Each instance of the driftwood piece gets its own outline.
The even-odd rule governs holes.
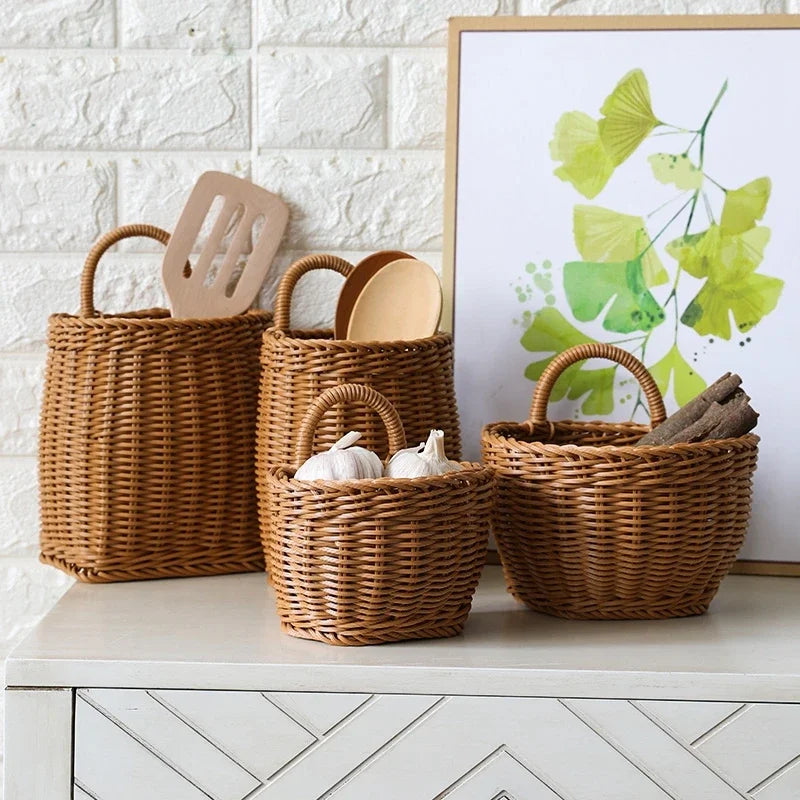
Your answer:
[[[670,444],[736,437],[748,432],[754,428],[759,415],[749,406],[749,398],[743,390],[738,389],[723,403],[712,403],[702,417],[671,438],[666,444]]]
[[[706,440],[731,438],[741,436],[755,428],[759,416],[746,401],[737,405],[732,402],[726,403],[727,414],[705,437]]]
[[[701,418],[713,403],[721,404],[733,394],[741,384],[741,379],[737,374],[726,373],[696,397],[639,440],[638,444],[654,445],[667,444],[678,434]]]
[[[717,426],[725,419],[725,406],[717,402],[712,402],[703,415],[684,429],[679,431],[662,444],[670,444],[701,441]]]

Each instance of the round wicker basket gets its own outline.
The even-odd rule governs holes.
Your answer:
[[[317,254],[305,257],[291,266],[282,279],[276,296],[274,325],[264,333],[261,354],[262,367],[257,438],[257,460],[263,466],[279,466],[291,463],[294,455],[293,447],[300,423],[311,404],[325,389],[349,382],[370,386],[385,396],[398,411],[409,441],[416,442],[426,438],[432,426],[444,430],[451,458],[459,459],[461,452],[461,437],[454,388],[452,335],[443,333],[419,340],[386,342],[355,342],[334,339],[332,330],[290,330],[290,311],[292,294],[299,279],[311,270],[328,269],[347,277],[354,267],[346,261],[333,255]],[[346,406],[325,414],[316,429],[314,447],[326,449],[350,430],[361,431],[363,445],[377,452],[385,452],[388,444],[384,425],[373,409],[360,406]]]
[[[652,427],[666,418],[659,390],[645,366],[626,351],[605,344],[578,345],[556,357],[541,376],[534,395],[530,420],[522,423],[498,422],[483,428],[482,456],[495,475],[496,499],[492,525],[510,592],[532,609],[563,617],[582,619],[635,619],[675,617],[704,613],[734,561],[745,537],[751,507],[752,477],[756,466],[758,437],[751,434],[731,439],[665,446],[634,445],[650,428],[637,424],[571,421],[549,422],[546,417],[549,394],[562,370],[586,358],[609,358],[630,370],[641,384],[650,409]]]
[[[295,481],[293,467],[258,468],[258,480],[270,512],[262,517],[262,535],[268,571],[275,590],[282,629],[291,635],[339,645],[366,645],[400,640],[454,636],[462,631],[486,556],[492,491],[491,473],[481,465],[463,462],[462,470],[425,478],[336,481]],[[311,456],[316,427],[334,405],[358,403],[369,406],[386,425],[390,453],[406,446],[401,420],[391,403],[379,393],[362,385],[347,384],[324,391],[309,407],[299,431],[296,460],[297,466]]]

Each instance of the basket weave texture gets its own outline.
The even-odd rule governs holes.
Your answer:
[[[83,273],[80,315],[56,314],[49,319],[47,365],[40,428],[39,459],[41,522],[41,559],[88,583],[263,570],[263,560],[258,531],[254,473],[254,443],[260,339],[272,316],[262,311],[221,319],[173,319],[164,308],[106,316],[94,310],[93,277],[102,254],[117,241],[130,236],[148,236],[166,244],[170,234],[150,225],[127,225],[105,234],[88,254]]]
[[[751,509],[752,477],[756,466],[758,437],[750,434],[738,438],[665,446],[634,446],[649,428],[638,424],[570,421],[550,423],[546,418],[550,390],[563,370],[585,358],[608,358],[624,366],[638,379],[648,403],[653,427],[665,419],[664,403],[654,380],[642,363],[621,348],[591,343],[567,350],[552,361],[537,383],[529,421],[521,423],[501,422],[485,426],[481,439],[484,461],[495,473],[496,498],[492,525],[510,593],[534,610],[570,619],[647,619],[704,614],[733,563],[745,537]]]
[[[265,490],[271,512],[261,522],[268,571],[275,590],[282,629],[291,635],[338,645],[365,645],[402,640],[454,636],[462,631],[486,556],[492,495],[492,475],[481,464],[462,463],[463,470],[425,478],[336,481],[295,481],[293,468],[258,468],[258,480]],[[315,428],[329,409],[338,404],[366,403],[386,425],[391,453],[405,446],[403,428],[396,410],[382,395],[363,385],[347,384],[324,391],[311,405],[300,428],[297,449],[297,465],[311,456]]]
[[[288,269],[279,286],[275,304],[274,326],[265,332],[261,353],[262,368],[257,439],[257,460],[263,466],[280,466],[293,463],[296,432],[308,408],[323,390],[345,383],[359,383],[373,388],[387,398],[401,416],[408,441],[415,443],[424,440],[433,426],[445,432],[450,458],[459,459],[461,454],[461,438],[454,388],[452,335],[443,333],[427,338],[410,341],[378,342],[356,342],[333,339],[333,330],[291,330],[289,318],[292,294],[297,281],[310,270],[327,269],[348,277],[354,267],[346,261],[333,255],[315,254],[299,260]],[[329,410],[317,425],[313,446],[315,450],[326,449],[352,429],[362,433],[361,445],[379,453],[385,453],[388,445],[385,427],[378,415],[370,408],[355,404]]]

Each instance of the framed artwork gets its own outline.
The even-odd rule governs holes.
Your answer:
[[[445,259],[446,318],[453,321],[457,390],[467,457],[478,456],[480,427],[488,421],[525,419],[537,378],[554,354],[582,341],[617,343],[642,359],[657,380],[670,414],[726,371],[738,372],[760,416],[757,432],[762,436],[752,521],[738,571],[800,575],[800,535],[795,470],[800,463],[800,426],[794,423],[799,385],[796,348],[800,337],[800,95],[795,87],[800,70],[800,16],[463,18],[450,21]],[[648,412],[638,385],[622,367],[589,361],[564,373],[551,396],[550,417],[648,421]]]

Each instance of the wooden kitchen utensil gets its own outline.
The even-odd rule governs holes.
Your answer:
[[[372,277],[364,287],[353,305],[347,332],[347,339],[351,341],[388,341],[421,339],[436,334],[442,307],[442,291],[438,276],[428,264],[412,258],[395,260],[385,266]]]
[[[172,316],[176,318],[212,318],[238,315],[250,307],[264,281],[288,222],[288,207],[279,197],[248,181],[220,172],[210,171],[202,174],[193,189],[167,246],[162,268],[162,277],[172,308]],[[201,229],[214,200],[219,195],[224,201],[203,249],[190,269],[186,268]],[[207,278],[215,257],[221,250],[223,241],[238,213],[240,215],[231,240],[217,273],[209,286]],[[264,221],[237,281],[231,284],[241,257],[248,247],[254,224],[261,216]]]
[[[401,251],[386,250],[373,253],[360,261],[345,281],[340,292],[335,316],[334,333],[336,339],[346,339],[351,313],[356,300],[369,280],[380,270],[388,264],[399,259],[413,259],[413,256]]]

